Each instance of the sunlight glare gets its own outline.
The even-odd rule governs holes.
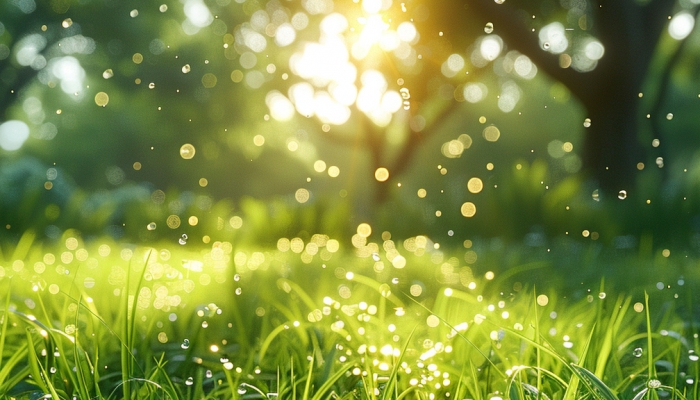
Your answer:
[[[30,131],[27,124],[18,120],[11,120],[0,124],[0,148],[6,151],[14,151],[20,149],[29,136]]]
[[[293,26],[289,23],[283,23],[276,28],[275,35],[275,42],[278,46],[283,47],[287,46],[294,42],[296,38],[296,31]]]
[[[279,91],[273,90],[266,95],[266,104],[270,111],[270,115],[275,119],[279,121],[287,121],[293,117],[295,110],[294,106],[290,100],[286,96],[282,95]]]
[[[559,54],[565,51],[568,47],[569,43],[567,38],[566,38],[564,26],[558,22],[553,22],[540,29],[539,36],[540,46],[550,53]]]
[[[409,43],[413,43],[417,39],[418,35],[417,29],[416,29],[415,25],[411,22],[406,21],[401,23],[397,28],[397,33],[400,39],[405,42]]]
[[[682,11],[674,15],[670,22],[668,27],[668,31],[671,37],[677,40],[682,40],[686,38],[692,31],[694,27],[695,19],[693,15],[686,11]]]
[[[502,40],[499,36],[495,35],[491,35],[482,39],[479,48],[482,57],[488,61],[492,61],[496,59],[500,54],[503,46]]]

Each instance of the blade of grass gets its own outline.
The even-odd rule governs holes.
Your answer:
[[[339,379],[343,377],[348,370],[354,366],[348,363],[342,367],[332,375],[328,377],[324,383],[320,386],[312,398],[312,400],[321,400],[323,396]]]
[[[302,399],[307,400],[310,392],[314,362],[315,358],[313,354],[311,356],[311,360],[309,360],[309,369]]]
[[[9,318],[9,310],[11,287],[11,279],[9,284],[8,282],[8,289],[6,294],[5,299],[2,317],[0,321],[0,372],[2,371],[3,357],[4,351],[5,339],[7,336],[7,329]],[[1,378],[0,382],[4,382]]]
[[[390,375],[388,383],[386,384],[384,392],[382,396],[382,400],[386,399],[393,389],[397,388],[396,382],[398,378],[398,373],[401,362],[406,352],[412,338],[418,326],[416,325],[408,336],[398,359],[394,362],[394,366]]]

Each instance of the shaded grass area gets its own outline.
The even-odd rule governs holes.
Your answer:
[[[357,237],[351,245],[323,235],[279,240],[276,249],[237,248],[229,242],[214,242],[206,246],[170,244],[148,248],[110,242],[85,243],[69,234],[56,244],[44,246],[34,243],[29,234],[0,261],[1,324],[0,336],[0,398],[97,398],[430,399],[437,398],[506,399],[587,399],[698,398],[698,328],[695,317],[697,278],[691,257],[634,253],[612,255],[592,246],[571,252],[571,244],[507,249],[470,242],[460,249],[443,249],[421,236],[399,241],[386,237],[379,244]],[[603,264],[618,270],[600,270]]]

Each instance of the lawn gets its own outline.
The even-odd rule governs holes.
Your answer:
[[[465,242],[465,248],[444,249],[422,236],[393,241],[387,231],[380,240],[356,235],[351,244],[319,234],[304,238],[283,238],[268,248],[238,248],[233,242],[196,243],[192,240],[144,247],[104,240],[88,243],[70,231],[54,244],[35,243],[29,233],[13,248],[4,247],[0,265],[1,320],[0,330],[0,397],[22,399],[158,398],[189,399],[213,398],[272,399],[589,399],[698,398],[698,328],[694,321],[697,259],[660,249],[656,255],[629,253],[610,255],[591,245],[560,244],[549,249],[493,248],[479,242]],[[606,264],[608,279],[585,269],[600,270]],[[556,256],[572,251],[578,245],[577,257]],[[657,280],[658,273],[673,280]]]

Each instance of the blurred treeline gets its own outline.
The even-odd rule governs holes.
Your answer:
[[[578,172],[580,144],[585,133],[583,109],[562,85],[554,83],[543,74],[519,83],[524,95],[514,110],[508,113],[498,110],[496,93],[478,104],[461,103],[445,117],[439,130],[421,142],[407,169],[383,183],[376,182],[370,154],[359,138],[341,143],[326,135],[319,120],[298,115],[282,123],[269,118],[264,96],[282,81],[292,49],[272,49],[259,55],[256,67],[263,72],[264,84],[254,88],[239,76],[244,73],[233,39],[234,30],[267,3],[220,0],[205,3],[215,20],[194,34],[186,34],[182,25],[186,18],[181,1],[164,1],[166,6],[125,1],[52,1],[15,0],[0,3],[0,73],[0,122],[17,119],[29,125],[30,137],[19,150],[0,150],[0,241],[15,241],[28,229],[46,238],[59,238],[65,229],[75,228],[88,237],[110,236],[136,242],[179,239],[183,233],[192,241],[232,239],[240,243],[274,244],[278,238],[321,233],[348,239],[361,221],[370,223],[377,234],[389,230],[396,238],[424,234],[441,243],[461,244],[466,238],[495,237],[528,244],[533,238],[567,236],[583,241],[595,240],[621,247],[635,246],[640,237],[653,237],[655,245],[700,246],[700,165],[697,158],[699,86],[696,62],[700,35],[694,33],[673,68],[662,105],[674,118],[662,121],[659,154],[664,156],[663,168],[648,164],[620,198],[597,192],[595,183]],[[58,78],[43,70],[50,68],[52,59],[66,56],[60,40],[79,35],[92,41],[85,49],[71,54],[85,71],[77,93],[64,93]],[[18,43],[32,34],[45,38],[37,53],[44,55],[47,66],[18,64]],[[459,85],[437,75],[429,98],[421,100],[438,108]],[[465,133],[473,142],[459,157],[447,158],[440,148]],[[310,15],[309,29],[299,33],[298,41],[315,40],[319,16]],[[492,124],[500,129],[500,138],[494,142],[485,140],[481,131]],[[344,127],[331,127],[350,137],[361,123],[352,118]],[[474,202],[477,214],[467,219],[459,212],[464,202]],[[466,183],[475,176],[484,183],[480,193],[470,193]],[[181,158],[180,147],[191,143],[197,151],[192,159]],[[488,85],[498,86],[498,75],[482,73],[479,79]],[[104,107],[96,104],[95,96],[102,91],[110,98]],[[390,185],[386,199],[375,197],[379,185]],[[640,133],[640,140],[650,145],[652,128]],[[311,195],[303,204],[295,195],[302,188]],[[396,130],[395,124],[382,128],[389,138]],[[427,106],[426,120],[441,115]],[[340,168],[337,178],[327,174],[331,165]],[[396,125],[409,113],[402,110],[395,115]],[[323,160],[326,168],[314,168],[317,161]],[[560,151],[563,144],[569,144],[571,152]]]

